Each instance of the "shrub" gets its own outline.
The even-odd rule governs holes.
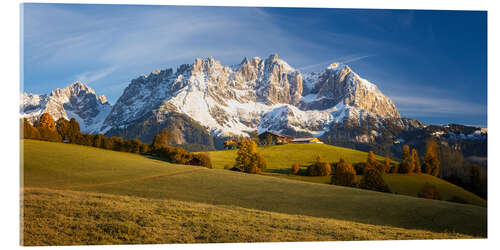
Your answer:
[[[308,165],[307,171],[309,176],[327,176],[331,174],[331,167],[329,163],[325,162],[315,162],[315,163],[309,166]]]
[[[363,175],[364,173],[364,169],[366,168],[367,164],[364,162],[357,162],[359,163],[355,163],[353,167],[354,167],[355,170],[357,175]]]
[[[295,175],[297,175],[300,169],[299,166],[300,165],[296,163],[292,165],[291,168],[290,174]]]
[[[200,153],[194,154],[194,158],[195,157],[200,160],[201,164],[201,166],[203,166],[207,168],[213,168],[211,161],[211,158],[209,154],[205,152],[204,153]]]
[[[334,179],[332,175],[332,181],[335,185],[348,186],[354,186],[356,182],[356,172],[353,167],[351,163],[345,161],[341,158],[335,169],[335,174]]]
[[[425,183],[422,187],[419,193],[418,192],[418,197],[424,198],[427,199],[433,199],[438,200],[440,199],[439,194],[437,190],[436,186],[433,185],[428,183]]]
[[[390,190],[388,186],[385,182],[379,170],[378,170],[374,167],[370,166],[365,169],[364,177],[363,178],[360,183],[360,187],[364,189],[383,192],[390,192]]]

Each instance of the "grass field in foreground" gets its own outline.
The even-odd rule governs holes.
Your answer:
[[[25,226],[24,245],[73,245],[96,244],[128,244],[234,242],[261,242],[354,240],[387,239],[429,239],[470,238],[470,236],[451,233],[437,233],[421,230],[411,230],[388,226],[366,224],[334,219],[328,219],[299,215],[286,214],[224,205],[214,205],[165,199],[149,199],[127,196],[36,188],[25,188],[24,193],[24,216]]]
[[[302,174],[306,172],[306,166],[314,162],[318,153],[326,162],[338,162],[341,157],[353,163],[360,162],[365,162],[367,158],[367,153],[355,150],[323,144],[288,144],[282,145],[258,147],[258,151],[262,153],[268,164],[268,169],[262,174],[290,179],[318,183],[331,184],[331,176],[319,176],[315,177],[300,175],[288,175],[290,168],[293,163],[298,163],[301,167]],[[388,174],[383,177],[393,193],[408,195],[417,197],[420,190],[425,183],[435,185],[440,195],[442,200],[451,200],[454,196],[459,197],[471,204],[482,206],[486,206],[487,202],[478,196],[462,188],[436,177],[424,174]],[[234,166],[236,155],[236,150],[211,151],[210,153],[214,167],[223,169],[225,165]],[[379,161],[384,159],[380,156],[375,156]]]
[[[135,154],[117,152],[84,146],[28,140],[24,140],[24,187],[28,190],[33,187],[66,191],[77,191],[136,199],[147,205],[149,201],[156,200],[167,202],[180,201],[195,204],[201,203],[233,209],[244,209],[257,210],[261,213],[271,212],[311,218],[341,220],[357,225],[357,223],[395,228],[399,228],[399,234],[407,234],[408,238],[427,238],[424,234],[411,233],[415,230],[421,230],[437,233],[449,233],[450,238],[457,233],[480,237],[486,237],[486,209],[482,207],[375,192],[357,189],[234,172],[220,169],[212,169],[172,164]],[[50,222],[60,206],[64,206],[63,202],[59,203],[59,198],[55,198],[51,204],[40,200],[41,206],[46,206],[46,213],[33,214],[35,210],[26,210],[25,217],[38,220],[34,223]],[[89,228],[76,226],[66,228],[61,225],[50,230],[74,236],[89,233]],[[75,209],[81,206],[82,216],[88,208],[94,207],[93,212],[100,218],[110,215],[101,209],[99,205],[89,200],[82,200],[85,205],[76,205]],[[273,225],[260,222],[252,216],[246,216],[246,223],[264,226],[258,230],[272,230],[263,225]],[[386,232],[382,230],[370,235],[368,239],[386,239]],[[26,236],[36,232],[34,227],[24,227]],[[344,239],[344,236],[332,234],[327,240]],[[120,219],[110,218],[108,222],[112,224],[121,225]],[[185,230],[194,230],[195,225],[184,223]],[[143,226],[141,230],[161,230],[161,228]],[[310,223],[309,219],[303,219],[303,226]],[[150,210],[151,216],[161,211]],[[174,241],[177,236],[173,235],[167,241]],[[128,208],[135,212],[135,206]],[[208,223],[207,230],[212,229]],[[194,217],[202,216],[193,213]],[[303,227],[297,226],[299,231]]]

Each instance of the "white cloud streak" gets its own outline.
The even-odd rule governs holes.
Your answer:
[[[84,72],[75,76],[76,80],[87,84],[91,83],[106,77],[112,73],[117,70],[118,67],[114,66],[113,66],[101,70]]]

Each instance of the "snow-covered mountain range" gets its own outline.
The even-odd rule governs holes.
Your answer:
[[[255,57],[250,59],[244,58],[240,64],[225,66],[211,57],[204,59],[197,58],[192,64],[183,64],[175,70],[171,69],[158,70],[132,80],[121,96],[112,107],[104,97],[96,95],[92,89],[78,81],[63,89],[57,89],[48,95],[22,94],[21,114],[34,123],[42,113],[48,111],[56,120],[62,117],[69,119],[74,117],[81,125],[84,132],[105,134],[109,136],[121,136],[127,138],[138,138],[149,143],[155,134],[166,128],[173,132],[173,144],[200,144],[213,146],[215,140],[235,136],[247,136],[269,130],[291,135],[311,135],[321,137],[330,143],[342,141],[360,143],[374,143],[379,137],[390,143],[397,143],[402,132],[427,127],[418,121],[401,117],[393,101],[382,93],[376,85],[361,77],[343,63],[333,63],[321,71],[302,73],[274,54],[265,59]]]
[[[53,91],[48,95],[28,94],[25,93],[21,95],[21,116],[26,118],[32,123],[36,122],[42,113],[49,113],[56,121],[60,118],[70,119],[74,117],[80,125],[82,132],[99,133],[102,124],[111,110],[111,106],[103,95],[98,96],[93,90],[81,82],[76,82],[63,89],[57,89]]]
[[[171,69],[156,71],[133,80],[118,100],[101,128],[104,133],[113,128],[126,128],[149,115],[149,120],[162,123],[170,113],[174,112],[183,114],[198,122],[214,136],[248,136],[249,132],[271,130],[287,133],[305,132],[318,136],[324,133],[331,122],[342,122],[344,118],[357,118],[369,115],[377,117],[401,117],[393,102],[381,93],[375,85],[357,75],[346,65],[334,63],[322,71],[304,75],[274,54],[265,59],[255,57],[251,59],[246,58],[239,64],[225,67],[211,57],[204,59],[196,59],[192,65],[181,65],[175,72]]]

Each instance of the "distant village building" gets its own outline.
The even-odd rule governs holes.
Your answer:
[[[258,135],[259,139],[259,143],[262,145],[282,144],[287,143],[292,140],[292,138],[285,135],[280,134],[276,132],[270,131],[266,131]]]
[[[265,131],[259,135],[260,144],[263,145],[275,144],[296,143],[323,143],[317,137],[297,138],[281,134],[271,131]]]
[[[306,143],[317,143],[321,144],[324,142],[321,142],[318,138],[314,137],[310,137],[306,138],[295,138],[291,140],[291,143],[301,144]]]
[[[292,143],[299,144],[305,144],[309,143],[324,144],[316,137],[306,137],[302,138],[298,137],[294,138],[295,137],[285,135],[272,131],[266,131],[258,135],[259,143],[261,145],[272,145]],[[229,139],[224,142],[224,149],[234,149],[238,148],[238,141],[234,139]]]

